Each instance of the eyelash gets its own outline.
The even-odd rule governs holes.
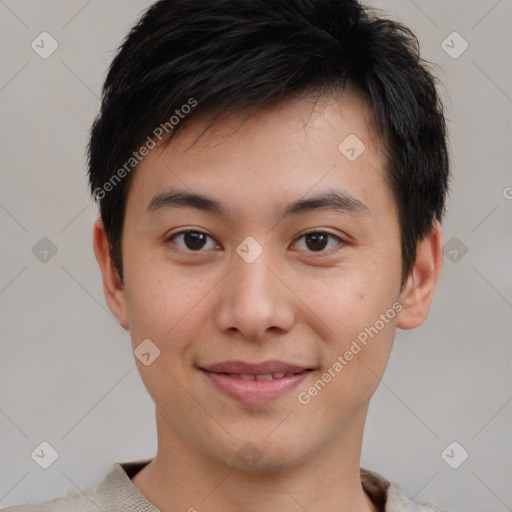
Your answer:
[[[303,233],[297,239],[297,241],[309,235],[314,234],[319,234],[326,235],[331,238],[336,240],[339,246],[344,246],[346,242],[339,237],[330,232],[317,230],[314,230]],[[188,230],[184,230],[173,234],[165,240],[168,242],[173,242],[175,238],[181,235],[185,235],[191,233],[201,233],[214,241],[213,237],[202,231],[194,229],[195,230],[190,229]],[[336,248],[327,250],[315,251],[305,251],[314,254],[321,255],[324,254],[330,254],[334,251],[339,250],[340,247]],[[178,248],[182,251],[189,253],[198,253],[205,252],[207,251],[202,249],[194,251],[194,250]]]

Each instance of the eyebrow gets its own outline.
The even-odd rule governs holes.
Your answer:
[[[319,210],[328,210],[360,216],[366,216],[370,214],[368,207],[354,197],[346,193],[331,189],[306,198],[302,198],[282,206],[276,210],[276,218],[280,220],[284,217]],[[224,216],[229,216],[229,207],[221,201],[200,194],[179,190],[175,190],[154,195],[145,211],[149,214],[155,214],[164,211],[179,208],[194,208],[206,212]]]

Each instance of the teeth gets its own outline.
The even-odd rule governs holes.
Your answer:
[[[262,381],[263,380],[272,380],[272,374],[264,374],[262,375],[256,375],[256,380]]]
[[[274,379],[279,379],[289,377],[296,375],[294,373],[290,373],[278,372],[280,373],[264,374],[260,375],[246,374],[228,374],[230,377],[247,381],[256,380],[262,381],[266,381]]]

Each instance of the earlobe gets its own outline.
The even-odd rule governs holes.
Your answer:
[[[436,220],[431,231],[418,245],[415,262],[401,296],[401,303],[403,308],[399,314],[397,323],[397,327],[403,329],[412,329],[419,326],[426,320],[434,295],[441,271],[443,260],[442,235],[442,229],[439,222]]]
[[[126,294],[118,273],[113,263],[111,256],[109,240],[102,221],[99,219],[94,223],[93,234],[93,245],[94,251],[102,276],[103,289],[107,305],[124,329],[129,330],[129,326],[126,302]]]

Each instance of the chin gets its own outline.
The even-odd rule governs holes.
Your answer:
[[[283,438],[269,439],[267,433],[261,435],[245,436],[234,441],[230,440],[229,445],[224,447],[223,453],[216,453],[214,457],[228,467],[253,474],[275,473],[287,470],[300,464],[307,456],[308,450],[304,443],[300,441],[304,436],[293,436],[289,434]]]

